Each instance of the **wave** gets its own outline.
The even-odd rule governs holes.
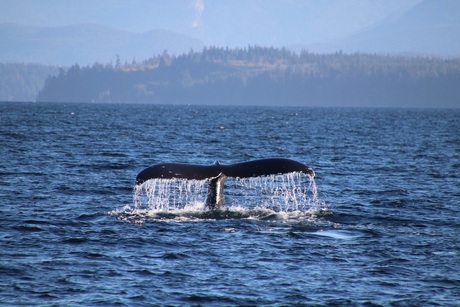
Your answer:
[[[308,210],[278,211],[271,208],[256,208],[250,209],[237,206],[233,206],[220,210],[206,210],[204,203],[181,209],[169,210],[161,210],[141,209],[130,206],[126,206],[121,209],[111,211],[109,214],[124,222],[142,225],[148,223],[199,223],[199,227],[210,221],[221,221],[225,220],[242,221],[235,224],[223,223],[220,227],[218,231],[233,233],[232,232],[248,231],[273,235],[287,235],[291,237],[326,240],[337,240],[344,241],[353,240],[361,238],[372,238],[379,235],[371,229],[362,229],[338,224],[332,221],[334,214],[332,211],[326,208],[312,208]],[[250,221],[249,230],[247,224],[243,221]]]
[[[292,221],[313,221],[321,219],[325,216],[332,213],[326,208],[311,208],[307,210],[298,210],[280,211],[275,208],[258,207],[252,208],[247,208],[239,206],[230,206],[220,210],[207,210],[204,203],[191,204],[179,209],[163,210],[144,208],[140,208],[128,205],[121,209],[117,209],[110,212],[108,214],[126,222],[135,223],[144,223],[147,221],[163,221],[186,222],[209,220],[242,219]]]

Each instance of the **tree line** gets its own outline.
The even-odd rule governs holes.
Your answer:
[[[191,50],[187,53],[176,56],[165,52],[140,62],[122,63],[117,59],[116,63],[101,64],[97,62],[91,66],[76,65],[49,77],[37,97],[37,101],[74,102],[89,102],[207,104],[336,106],[424,106],[429,105],[456,106],[460,100],[460,59],[423,56],[386,55],[357,53],[349,54],[338,52],[331,54],[318,54],[305,51],[295,53],[283,48],[250,46],[236,49],[210,47],[197,51]]]
[[[43,88],[46,78],[50,76],[58,73],[59,67],[54,66],[35,64],[13,63],[0,63],[0,101],[35,101],[38,92]]]

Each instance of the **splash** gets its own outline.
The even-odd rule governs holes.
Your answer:
[[[257,207],[262,208],[269,208],[277,212],[305,211],[311,209],[317,208],[321,205],[318,196],[317,187],[313,177],[300,173],[288,173],[288,174],[239,179],[236,180],[241,187],[241,190],[246,196],[241,199],[246,200],[249,196],[260,201]]]
[[[148,218],[166,220],[186,220],[242,218],[271,219],[288,219],[316,215],[325,208],[325,204],[319,200],[317,187],[313,177],[302,173],[289,173],[284,174],[250,178],[229,178],[225,185],[225,206],[223,210],[209,210],[205,207],[208,184],[208,180],[162,179],[151,179],[135,187],[133,193],[133,205],[129,205],[120,210],[116,210],[110,213],[121,219],[136,222],[143,221]]]
[[[174,179],[151,179],[134,188],[133,201],[136,208],[142,208],[146,207],[152,210],[159,211],[170,211],[179,209],[183,209],[188,206],[196,206],[196,204],[204,203],[206,198],[207,180],[196,180]]]

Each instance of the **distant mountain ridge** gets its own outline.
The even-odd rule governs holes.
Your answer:
[[[439,56],[460,56],[460,1],[456,0],[425,0],[396,18],[391,18],[392,16],[378,23],[371,28],[367,30],[336,41],[331,45],[331,49],[335,49],[339,48],[346,52],[352,52],[356,51],[365,52],[388,53],[429,54]]]
[[[284,47],[297,52],[304,50],[319,53],[333,53],[341,50],[346,53],[379,53],[448,56],[460,56],[460,0],[438,0],[408,1],[408,5],[395,11],[394,2],[391,10],[384,10],[389,14],[382,20],[382,15],[375,16],[379,3],[365,1],[356,5],[353,17],[372,15],[373,24],[360,22],[361,28],[353,32],[341,32],[341,38],[336,28],[345,24],[343,15],[330,12],[332,8],[344,10],[344,4],[339,2],[334,5],[323,2],[310,6],[305,2],[292,1],[283,3],[277,1],[265,6],[253,1],[242,2],[238,5],[226,4],[227,11],[217,2],[207,2],[202,15],[201,26],[184,32],[159,29],[145,32],[133,32],[91,23],[54,27],[26,26],[12,23],[0,24],[0,63],[38,63],[48,65],[70,66],[77,63],[82,66],[91,65],[96,62],[105,63],[121,60],[122,64],[145,60],[166,50],[177,55],[188,52],[192,49],[201,50],[206,46],[228,47],[239,48],[248,46],[231,46],[242,37],[252,45],[271,47],[257,42],[273,42],[273,46],[280,48]],[[323,11],[329,12],[328,19],[337,20],[337,25],[328,21],[319,20],[314,16]],[[324,35],[322,41],[310,41],[316,32]],[[174,23],[180,23],[182,15],[174,15]],[[126,23],[126,20],[120,20],[120,26]],[[178,8],[180,3],[176,3],[171,7]],[[162,25],[167,26],[166,20],[162,19]]]
[[[187,52],[191,49],[200,50],[204,47],[204,43],[196,39],[166,30],[154,30],[142,33],[138,33],[114,29],[96,24],[88,24],[57,27],[37,27],[14,24],[0,24],[0,44],[3,48],[0,52],[0,62],[4,63],[11,62],[36,63],[51,65],[58,65],[69,66],[77,63],[81,65],[90,65],[96,62],[105,63],[115,61],[118,57],[122,61],[142,60],[161,53],[165,50],[172,52]]]

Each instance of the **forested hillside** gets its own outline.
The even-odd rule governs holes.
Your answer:
[[[35,101],[38,92],[43,88],[46,78],[51,75],[55,75],[58,71],[58,67],[54,66],[41,65],[37,64],[27,64],[17,63],[1,64],[0,62],[0,101]]]
[[[96,64],[83,67],[74,64],[68,71],[61,71],[59,75],[48,78],[43,89],[37,97],[37,101],[78,102],[170,103],[187,104],[283,105],[324,106],[421,106],[459,107],[460,96],[460,59],[448,59],[425,57],[361,54],[344,54],[340,52],[333,54],[314,54],[306,51],[295,53],[282,49],[259,47],[250,47],[242,49],[234,49],[211,47],[199,52],[192,51],[175,57],[166,52],[139,63]]]

